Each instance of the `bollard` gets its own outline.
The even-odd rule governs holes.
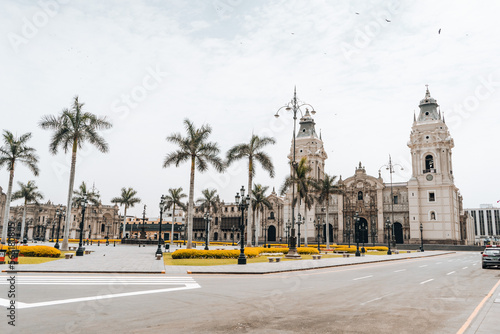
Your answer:
[[[98,240],[98,246],[100,246],[100,240]]]
[[[93,244],[93,240],[90,240],[90,244],[92,245]]]
[[[115,242],[114,240],[113,244],[114,248],[116,246]]]

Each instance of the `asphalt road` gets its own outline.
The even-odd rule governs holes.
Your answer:
[[[479,253],[459,253],[444,256],[269,275],[181,275],[177,276],[155,275],[69,275],[17,274],[16,279],[17,308],[15,330],[8,324],[4,314],[0,323],[0,333],[116,333],[313,333],[456,333],[481,301],[499,280],[500,270],[482,270]],[[7,285],[0,285],[2,303],[7,302]],[[8,278],[3,274],[0,283]]]

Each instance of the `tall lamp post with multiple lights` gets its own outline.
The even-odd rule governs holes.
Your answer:
[[[161,248],[162,236],[162,218],[163,212],[165,208],[165,196],[163,195],[162,194],[159,206],[160,212],[159,228],[158,243],[158,247],[156,252],[155,255],[163,256],[163,253]]]
[[[322,226],[322,224],[319,218],[318,217],[317,221],[314,221],[314,225],[317,229],[317,246],[319,253],[320,251],[320,230]]]
[[[140,239],[146,239],[145,224],[145,217],[146,209],[146,205],[144,205],[143,211],[143,215],[142,219],[143,223],[142,222],[141,230]]]
[[[235,227],[233,224],[231,229],[232,233],[232,246],[234,246],[235,232]]]
[[[292,179],[295,179],[296,169],[297,164],[296,159],[296,128],[297,112],[300,112],[303,116],[302,108],[307,106],[311,108],[311,114],[315,114],[316,112],[310,104],[304,103],[298,100],[296,94],[296,89],[294,89],[294,95],[291,101],[283,106],[275,113],[275,117],[279,117],[279,112],[284,109],[287,111],[292,111],[294,124],[293,129],[293,141],[292,160],[291,164],[292,168]],[[300,258],[300,256],[297,252],[296,246],[295,227],[295,216],[294,212],[295,208],[292,203],[291,214],[292,218],[289,251],[286,257],[289,258]],[[295,183],[292,183],[292,202],[295,197]],[[308,112],[308,108],[306,108],[306,112]]]
[[[392,221],[392,229],[394,229],[394,222],[395,222],[394,215],[394,200],[393,185],[392,174],[395,173],[394,167],[400,167],[402,171],[404,169],[401,165],[392,163],[392,159],[390,155],[389,156],[389,163],[386,165],[381,166],[379,169],[379,174],[380,176],[381,169],[385,167],[387,171],[388,170],[389,170],[390,176],[390,181],[391,197],[391,201]],[[394,248],[395,246],[395,239],[394,230],[392,232],[392,236],[394,240]],[[387,255],[391,255],[390,251],[390,247]]]
[[[423,243],[423,226],[422,222],[420,222],[420,226],[421,242],[420,251],[423,252],[424,252]]]
[[[239,193],[236,194],[235,199],[236,204],[238,205],[241,212],[240,231],[240,254],[238,258],[238,265],[246,265],[247,261],[244,252],[244,231],[245,225],[244,212],[248,207],[250,203],[250,197],[248,194],[245,198],[245,191],[244,186],[242,186]]]
[[[84,249],[82,246],[83,237],[84,221],[85,211],[87,203],[87,197],[85,192],[83,198],[81,202],[82,210],[82,219],[80,225],[80,231],[79,246],[77,250],[75,255],[78,256],[83,256],[84,254]]]
[[[209,242],[209,225],[212,219],[209,214],[209,212],[206,212],[204,215],[204,219],[206,224],[205,235],[205,246],[204,250],[209,250],[208,244]]]
[[[60,233],[60,229],[61,219],[64,214],[63,208],[61,204],[56,210],[56,214],[59,218],[58,221],[58,226],[57,230],[56,243],[54,246],[54,248],[59,249],[60,247],[59,243],[58,242],[59,237]]]

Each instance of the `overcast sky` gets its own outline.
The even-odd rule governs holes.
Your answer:
[[[407,181],[410,176],[410,152],[407,146],[413,119],[428,84],[432,96],[437,99],[455,141],[453,156],[455,182],[464,198],[465,208],[499,201],[498,156],[500,112],[500,30],[498,26],[499,1],[245,1],[241,0],[187,1],[26,1],[0,2],[0,96],[1,128],[18,134],[33,132],[32,145],[40,157],[40,175],[36,178],[23,166],[16,166],[15,182],[34,179],[47,200],[65,205],[68,189],[70,154],[50,155],[48,148],[52,133],[36,127],[42,115],[55,114],[70,106],[76,94],[85,104],[84,110],[110,118],[114,126],[103,135],[111,148],[105,155],[87,145],[78,154],[75,187],[84,181],[98,189],[105,205],[125,187],[133,187],[148,208],[148,215],[157,217],[159,197],[173,187],[189,188],[189,164],[163,169],[164,156],[175,148],[164,139],[174,132],[184,133],[182,122],[187,117],[199,126],[206,122],[214,128],[210,139],[219,143],[222,155],[232,146],[249,140],[252,133],[273,136],[278,144],[267,148],[277,169],[273,180],[258,167],[255,182],[279,188],[288,171],[287,158],[290,148],[293,126],[291,113],[275,119],[273,113],[292,98],[295,84],[300,99],[314,106],[317,133],[321,130],[327,155],[326,172],[345,178],[351,176],[360,160],[370,175],[377,176],[379,168],[388,162],[388,154],[406,169],[395,174],[394,181]],[[211,171],[196,175],[196,199],[204,188],[215,187],[226,202],[234,200],[234,195],[247,181],[246,164],[241,163],[222,175]],[[4,168],[0,173],[0,186],[6,191],[9,175]],[[142,214],[142,203],[128,212]],[[390,178],[384,169],[382,176],[387,182]]]

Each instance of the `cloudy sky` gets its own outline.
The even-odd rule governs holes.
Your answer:
[[[66,203],[71,155],[51,155],[48,150],[51,133],[36,127],[42,115],[57,114],[70,105],[75,94],[85,103],[85,110],[109,118],[115,126],[103,134],[111,150],[105,155],[87,145],[78,154],[75,186],[85,181],[99,189],[104,204],[120,193],[121,187],[133,187],[148,207],[148,215],[155,216],[161,194],[173,187],[189,188],[189,164],[163,169],[164,156],[176,148],[164,139],[174,132],[183,132],[182,120],[188,118],[198,126],[206,122],[213,127],[212,141],[218,142],[223,155],[233,145],[248,141],[252,133],[276,137],[277,144],[266,149],[273,157],[277,176],[272,180],[259,168],[255,182],[279,188],[288,170],[286,157],[290,148],[293,124],[291,114],[275,119],[273,113],[292,98],[295,85],[300,99],[315,106],[317,131],[321,130],[327,154],[327,172],[345,178],[352,175],[360,160],[374,177],[392,154],[393,161],[407,167],[395,176],[394,181],[406,181],[410,176],[408,142],[414,113],[428,83],[433,98],[437,99],[455,141],[453,156],[455,181],[463,196],[466,208],[500,201],[498,167],[500,84],[500,31],[498,21],[500,2],[488,1],[259,1],[255,0],[113,1],[24,0],[0,2],[0,96],[1,128],[19,134],[33,132],[32,144],[40,156],[40,175],[35,179],[24,166],[17,166],[15,181],[35,180],[47,199],[57,203]],[[248,183],[243,162],[222,175],[211,171],[196,175],[196,198],[207,187],[216,188],[224,200],[231,201],[241,186]],[[9,173],[4,168],[0,173],[0,186],[6,191]],[[130,213],[140,215],[143,205],[137,205]]]

